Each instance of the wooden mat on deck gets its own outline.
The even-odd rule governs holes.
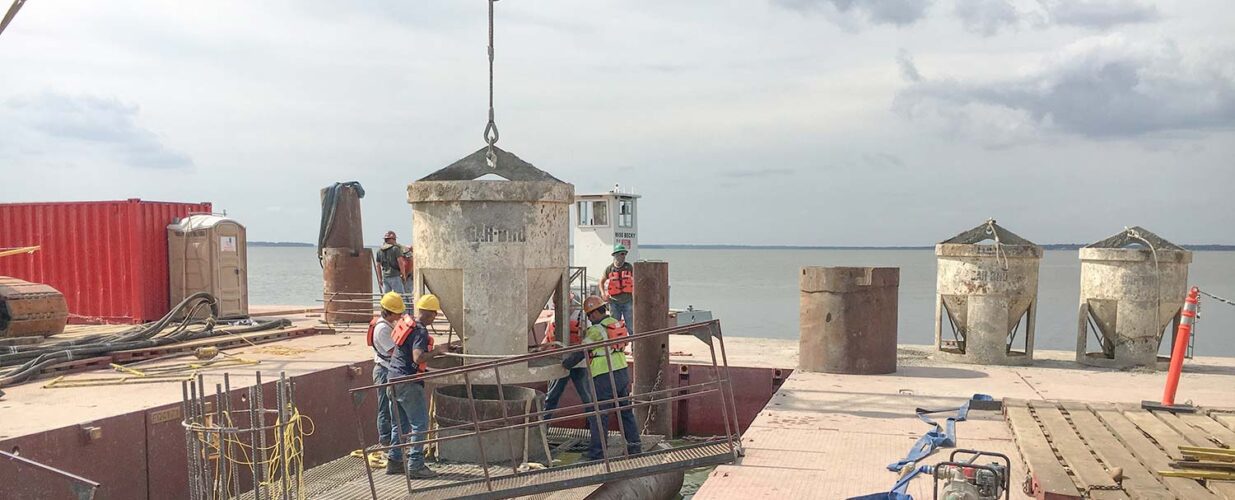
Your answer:
[[[1229,413],[1203,411],[1191,414],[1145,411],[1138,406],[1047,401],[1006,400],[1004,406],[1005,417],[1013,433],[1022,456],[1029,469],[1026,480],[1031,482],[1036,498],[1159,499],[1191,499],[1235,500],[1235,481],[1205,481],[1174,477],[1161,477],[1157,471],[1170,470],[1170,461],[1182,459],[1179,446],[1235,448],[1235,421]],[[1112,478],[1110,470],[1122,467],[1124,479],[1118,486]]]

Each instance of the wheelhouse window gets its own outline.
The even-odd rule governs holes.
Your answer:
[[[578,221],[580,226],[606,226],[609,224],[607,218],[608,215],[607,202],[603,200],[593,201],[586,200],[577,202]]]
[[[619,205],[618,217],[618,227],[625,228],[631,228],[634,224],[634,199],[622,199],[618,201]]]

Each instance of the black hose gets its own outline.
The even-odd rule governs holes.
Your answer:
[[[162,318],[157,322],[140,325],[112,334],[93,335],[84,339],[78,339],[34,346],[19,346],[8,354],[0,354],[0,368],[25,360],[36,358],[45,353],[79,349],[92,346],[118,344],[141,339],[147,339],[164,330],[173,318],[178,317],[185,307],[192,305],[193,309],[183,316],[185,323],[190,322],[203,305],[210,305],[210,320],[217,318],[217,301],[210,293],[198,292],[187,297],[174,307]]]
[[[291,326],[290,320],[280,319],[269,321],[260,321],[251,326],[234,329],[228,331],[218,330],[208,327],[202,330],[191,332],[183,330],[175,334],[152,339],[83,347],[46,353],[22,365],[12,372],[0,377],[0,388],[27,381],[49,366],[76,359],[82,359],[112,352],[137,349],[148,349],[182,342],[229,335],[235,335]]]
[[[291,321],[286,319],[263,321],[254,320],[253,325],[229,330],[215,330],[218,313],[217,301],[211,294],[200,292],[186,298],[157,322],[141,325],[111,335],[92,335],[90,343],[78,339],[37,346],[19,346],[36,348],[0,355],[0,368],[20,364],[5,372],[0,372],[0,388],[23,382],[35,377],[48,367],[75,359],[81,359],[118,351],[159,347],[176,343],[225,335],[233,335],[291,326]],[[211,309],[207,319],[193,319],[207,305]],[[182,318],[172,331],[163,332],[176,317]],[[194,326],[202,326],[200,330],[189,330]],[[188,312],[180,316],[187,306]]]

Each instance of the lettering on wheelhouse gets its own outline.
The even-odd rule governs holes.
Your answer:
[[[483,224],[478,225],[474,225],[468,228],[468,241],[476,243],[499,243],[526,242],[526,228],[522,227],[513,229],[493,225]]]

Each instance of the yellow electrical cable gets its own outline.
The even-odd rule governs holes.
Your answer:
[[[281,436],[275,436],[278,441],[266,447],[247,445],[237,438],[219,436],[218,440],[207,437],[208,431],[200,431],[196,433],[196,439],[205,446],[205,453],[207,460],[213,454],[217,454],[217,460],[226,460],[232,464],[249,467],[251,473],[255,473],[255,468],[259,463],[267,470],[266,477],[254,489],[261,487],[269,494],[269,488],[280,483],[283,477],[287,477],[290,483],[295,485],[298,498],[304,499],[304,466],[303,451],[304,437],[315,433],[315,426],[311,418],[301,414],[294,406],[286,423],[276,422],[276,428],[282,426],[283,431]],[[234,456],[225,451],[228,445],[232,445],[239,449],[241,457]],[[221,419],[232,427],[232,418],[228,412],[220,412]],[[220,467],[216,467],[214,483],[216,487],[220,485]],[[260,461],[255,458],[260,451],[267,451],[267,459]],[[231,481],[235,479],[234,474],[226,484],[222,484],[223,491],[230,491]],[[280,442],[284,445],[284,454],[279,453]]]

